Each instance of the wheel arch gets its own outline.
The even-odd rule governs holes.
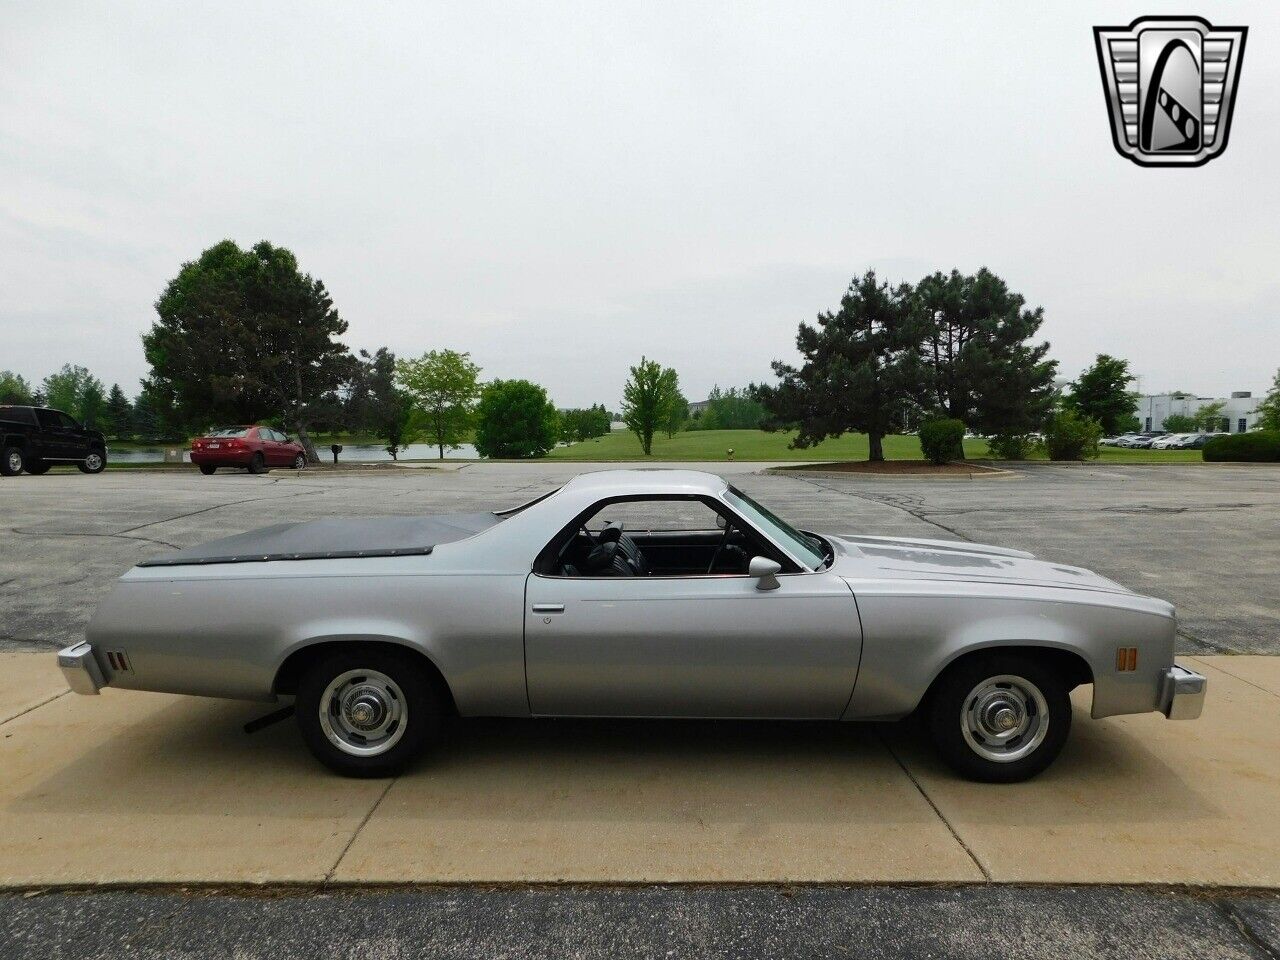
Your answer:
[[[296,693],[299,680],[306,669],[318,660],[340,650],[377,648],[390,652],[407,654],[420,665],[435,689],[448,714],[457,715],[458,711],[452,691],[442,671],[433,659],[419,647],[395,638],[379,637],[353,637],[319,638],[304,643],[291,651],[277,667],[272,684],[272,692],[277,695],[292,695]]]
[[[1064,645],[1029,640],[1025,641],[997,641],[972,646],[956,651],[939,666],[916,708],[927,704],[944,677],[962,664],[979,657],[1000,654],[1009,654],[1026,657],[1045,665],[1066,678],[1070,689],[1083,684],[1093,683],[1095,678],[1093,667],[1087,658],[1078,650]]]

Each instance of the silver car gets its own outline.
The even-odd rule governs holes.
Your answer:
[[[1042,561],[1023,551],[960,542],[800,532],[721,478],[704,473],[663,470],[588,473],[523,506],[497,513],[285,523],[149,559],[127,572],[97,609],[83,642],[60,652],[59,661],[74,691],[94,695],[102,686],[265,701],[292,697],[302,737],[321,762],[348,776],[383,776],[397,772],[440,734],[444,716],[736,718],[811,720],[895,720],[921,711],[942,756],[962,775],[985,781],[1020,781],[1044,769],[1064,746],[1072,719],[1069,692],[1092,683],[1092,717],[1159,711],[1177,720],[1200,714],[1207,681],[1174,663],[1174,608],[1078,567]]]

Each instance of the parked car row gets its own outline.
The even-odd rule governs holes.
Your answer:
[[[1128,433],[1113,437],[1104,438],[1099,441],[1101,445],[1136,449],[1201,449],[1207,439],[1214,435],[1209,433],[1168,433],[1161,431],[1147,431],[1139,433]]]

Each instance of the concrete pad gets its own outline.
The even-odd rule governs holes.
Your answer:
[[[1197,657],[1210,681],[1204,715],[1195,722],[1172,722],[1156,714],[1089,720],[1090,688],[1075,691],[1076,715],[1070,741],[1054,766],[1032,782],[1009,786],[980,786],[956,778],[917,744],[903,743],[907,765],[963,841],[997,881],[1112,883],[1164,883],[1280,887],[1280,818],[1275,817],[1280,795],[1280,698],[1214,667],[1219,661],[1238,669],[1242,658]]]
[[[304,752],[292,724],[282,724],[249,737],[240,725],[265,711],[263,706],[108,690],[98,697],[64,696],[0,726],[0,885],[19,885],[172,881],[319,881],[329,872],[387,782],[343,780],[327,774]]]
[[[26,651],[8,652],[0,651],[0,724],[5,722],[67,691],[68,687],[56,663],[55,655],[51,652],[30,652]]]
[[[874,727],[807,724],[657,723],[635,722],[490,722],[466,725],[447,749],[418,771],[397,781],[341,862],[335,881],[746,881],[981,880],[981,874],[884,747]]]
[[[1243,656],[1193,657],[1186,658],[1190,664],[1190,669],[1199,669],[1194,664],[1202,664],[1254,685],[1280,697],[1280,657],[1272,656]]]

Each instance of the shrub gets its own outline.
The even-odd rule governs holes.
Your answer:
[[[1098,442],[1102,435],[1102,428],[1097,421],[1070,410],[1061,410],[1052,417],[1045,432],[1044,443],[1050,459],[1056,461],[1094,459],[1098,456]]]
[[[1206,441],[1202,452],[1204,461],[1275,462],[1280,462],[1280,431],[1256,431],[1242,434],[1228,434],[1212,437]]]
[[[939,419],[923,422],[919,429],[919,442],[925,458],[936,464],[943,464],[951,461],[964,459],[963,442],[965,427],[961,421],[953,419]]]
[[[559,433],[558,413],[548,399],[544,388],[525,380],[494,380],[483,389],[476,412],[475,448],[481,456],[493,458],[518,458],[541,457],[554,447]]]
[[[1038,437],[1033,434],[1003,434],[988,437],[988,444],[991,452],[998,460],[1024,460],[1028,458],[1038,443]]]

